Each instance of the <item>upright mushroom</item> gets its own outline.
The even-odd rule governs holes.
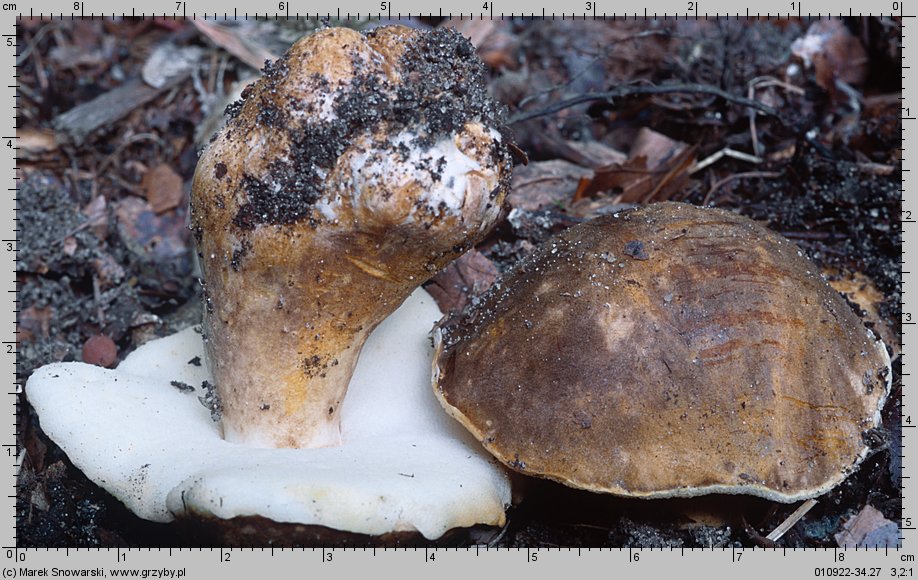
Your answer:
[[[345,28],[324,29],[296,43],[230,111],[232,119],[200,159],[192,188],[192,223],[204,274],[208,359],[222,407],[225,439],[264,447],[319,447],[340,443],[340,408],[358,356],[367,335],[419,285],[480,239],[497,220],[511,171],[506,138],[501,133],[501,109],[486,95],[482,66],[468,40],[447,29],[422,32],[397,25],[362,34]]]
[[[578,488],[632,497],[685,497],[711,493],[752,494],[785,503],[822,494],[851,473],[868,452],[867,432],[880,424],[880,410],[890,390],[890,359],[884,347],[820,275],[818,269],[791,242],[748,219],[726,211],[666,203],[603,217],[570,229],[546,242],[526,261],[497,282],[477,306],[439,324],[433,387],[445,408],[505,464],[524,473],[553,479]]]

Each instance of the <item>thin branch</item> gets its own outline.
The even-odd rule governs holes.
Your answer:
[[[724,185],[734,180],[752,178],[775,178],[780,177],[783,173],[770,171],[750,171],[752,172],[739,173],[728,176],[714,183],[710,188],[703,200],[702,205],[707,205],[710,201],[714,193]]]
[[[689,174],[693,174],[703,169],[725,157],[729,157],[750,163],[756,164],[760,164],[764,161],[759,157],[742,152],[734,150],[728,147],[725,147],[692,166],[688,169]]]
[[[532,111],[520,112],[514,115],[509,119],[508,124],[515,124],[532,119],[549,115],[580,104],[599,101],[606,101],[610,102],[616,99],[633,96],[678,93],[692,93],[716,96],[733,103],[754,109],[762,113],[775,117],[784,124],[784,120],[780,116],[777,110],[758,101],[729,93],[712,85],[698,84],[670,84],[668,85],[629,85],[608,91],[582,94],[553,104],[543,109]]]
[[[628,41],[641,39],[650,36],[656,36],[675,37],[670,30],[649,30],[633,35],[611,41],[580,70],[565,82],[556,84],[530,95],[526,97],[519,103],[519,107],[524,107],[529,103],[536,99],[571,85],[590,70],[592,66],[604,58],[610,56],[612,49],[617,45]]]
[[[765,537],[772,542],[776,542],[801,519],[816,505],[817,500],[813,499],[808,499],[783,522],[769,534]]]

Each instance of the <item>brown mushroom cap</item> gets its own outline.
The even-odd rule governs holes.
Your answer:
[[[243,101],[228,108],[231,119],[198,161],[192,192],[192,224],[204,276],[208,359],[222,406],[226,439],[264,447],[315,447],[339,444],[339,409],[360,350],[370,331],[401,304],[409,293],[484,236],[497,220],[511,173],[507,138],[501,135],[503,110],[488,97],[482,66],[468,40],[447,29],[427,32],[391,25],[364,34],[345,28],[327,28],[296,42],[282,58],[266,67],[264,77],[243,92]]]
[[[885,349],[794,244],[749,219],[724,211],[667,202],[602,218],[574,227],[543,244],[531,257],[496,283],[478,305],[437,325],[438,353],[434,369],[435,390],[443,406],[504,463],[520,472],[552,479],[577,488],[635,497],[685,497],[711,493],[745,493],[785,503],[822,494],[849,475],[869,450],[862,435],[880,424],[880,409],[889,391],[889,358]]]

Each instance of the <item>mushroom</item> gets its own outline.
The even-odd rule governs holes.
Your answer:
[[[226,440],[264,447],[318,447],[340,444],[340,411],[350,376],[367,335],[417,287],[484,236],[497,220],[511,174],[507,138],[500,134],[503,110],[487,96],[482,66],[468,40],[446,28],[427,32],[389,25],[364,34],[345,28],[327,28],[297,42],[230,111],[232,119],[200,159],[192,188],[192,225],[205,278],[205,330],[209,362],[223,412],[223,427]]]
[[[503,526],[505,506],[510,503],[510,487],[506,475],[463,429],[442,412],[428,386],[432,351],[428,332],[441,313],[426,292],[418,290],[371,334],[356,368],[342,412],[343,445],[318,449],[264,449],[228,442],[199,399],[207,395],[206,385],[214,380],[203,363],[204,344],[200,333],[191,328],[150,342],[133,351],[114,371],[83,363],[54,363],[40,368],[30,377],[25,390],[46,434],[59,445],[77,467],[142,518],[158,522],[177,522],[177,532],[186,535],[191,544],[254,545],[391,545],[460,538],[476,525]]]
[[[881,424],[880,411],[892,385],[888,352],[794,244],[748,219],[726,211],[667,202],[607,216],[571,228],[546,243],[494,285],[476,306],[438,323],[433,385],[443,407],[505,464],[518,471],[592,491],[642,498],[687,497],[711,493],[750,494],[785,503],[821,495],[853,472],[868,452],[868,432]]]
[[[297,42],[228,111],[231,119],[200,158],[192,187],[192,225],[203,270],[205,306],[203,336],[189,330],[143,345],[113,371],[76,363],[52,364],[36,371],[26,390],[45,430],[83,471],[143,518],[164,522],[179,518],[187,529],[207,531],[230,543],[326,544],[331,543],[389,544],[446,538],[449,531],[503,525],[511,494],[507,472],[444,414],[428,388],[432,349],[428,333],[441,312],[419,285],[486,234],[498,216],[509,178],[508,138],[500,133],[503,111],[486,96],[481,66],[467,40],[447,29],[424,32],[393,25],[362,34],[348,29],[324,29]]]

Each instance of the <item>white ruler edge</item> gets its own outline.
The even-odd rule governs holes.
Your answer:
[[[464,578],[481,573],[496,578],[516,572],[540,578],[556,578],[570,574],[600,574],[606,577],[653,577],[664,574],[690,578],[792,578],[849,576],[862,577],[915,577],[916,531],[905,529],[904,548],[881,550],[806,550],[720,549],[668,550],[634,549],[592,550],[504,549],[313,550],[151,549],[53,550],[15,548],[15,479],[17,464],[15,447],[1,455],[10,490],[1,497],[7,524],[0,526],[0,569],[4,578],[34,575],[69,577],[67,570],[111,578],[120,571],[136,571],[138,577],[209,578],[222,573],[222,579],[250,578],[259,573],[278,577],[324,575],[381,574],[414,577],[433,575],[445,578]],[[418,0],[358,1],[317,7],[313,2],[286,1],[282,5],[206,0],[164,0],[133,5],[112,0],[86,0],[82,2],[0,2],[1,32],[13,36],[16,17],[51,13],[57,18],[141,15],[192,17],[225,13],[263,17],[321,15],[406,17],[410,14],[463,15],[467,18],[532,14],[558,18],[622,17],[697,18],[761,16],[826,16],[870,15],[903,16],[904,66],[913,66],[915,52],[907,31],[917,24],[918,0],[838,3],[825,1],[766,0],[752,4],[710,0],[660,1],[645,5],[624,5],[606,0],[593,1],[586,13],[586,2],[557,3],[515,0],[482,1],[443,2],[435,6]],[[14,341],[15,313],[15,257],[3,243],[1,278],[6,308],[0,308],[0,335],[6,341]],[[918,303],[909,290],[918,254],[918,224],[903,224],[903,312],[918,312]],[[0,215],[6,216],[2,240],[15,239],[14,205],[15,151],[8,149],[2,157],[5,193],[0,199]],[[918,204],[908,189],[916,121],[903,120],[903,209],[918,218]],[[918,527],[918,512],[910,498],[913,480],[918,476],[911,460],[903,459],[903,521]],[[0,89],[8,107],[7,119],[0,122],[0,137],[15,136],[15,79],[10,72]],[[12,355],[0,357],[0,370],[12,378],[3,390],[4,408],[15,420],[15,369]],[[918,117],[916,82],[910,68],[903,68],[903,107]],[[15,48],[6,46],[6,35],[0,48],[3,70],[14,71]],[[903,397],[903,414],[918,416],[911,397]],[[11,425],[1,443],[14,444],[15,425]],[[903,447],[910,449],[911,429],[903,429]],[[903,326],[903,343],[908,345],[912,326]],[[918,377],[905,376],[904,391]]]

